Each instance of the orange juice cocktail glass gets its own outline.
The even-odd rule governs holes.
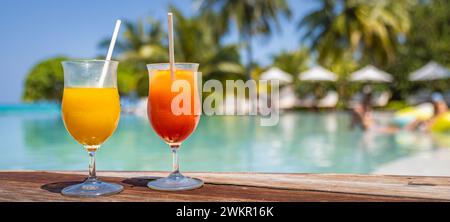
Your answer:
[[[203,181],[195,178],[186,177],[181,174],[179,170],[178,153],[181,143],[189,137],[197,127],[200,118],[201,110],[200,97],[198,87],[198,64],[192,63],[175,63],[174,68],[172,73],[169,63],[163,63],[159,64],[148,64],[147,66],[149,73],[149,92],[147,108],[147,112],[150,123],[155,131],[169,146],[172,152],[173,160],[173,172],[167,177],[148,182],[148,187],[153,189],[170,191],[179,190],[187,190],[199,188],[203,185]]]
[[[116,73],[118,62],[114,61],[98,60],[78,60],[62,62],[64,70],[64,89],[62,103],[62,117],[66,128],[70,135],[84,147],[88,153],[90,158],[89,165],[89,175],[83,183],[74,185],[67,187],[62,190],[62,195],[81,197],[94,197],[114,194],[120,192],[124,189],[121,185],[103,182],[96,177],[95,154],[99,148],[113,133],[117,127],[120,115],[120,104],[117,86]]]

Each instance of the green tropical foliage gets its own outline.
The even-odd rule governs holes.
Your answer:
[[[262,0],[258,1],[250,0],[204,0],[202,6],[203,9],[213,11],[217,9],[219,19],[216,23],[222,33],[226,33],[230,27],[232,21],[235,23],[239,33],[240,43],[245,47],[248,61],[247,67],[247,72],[248,78],[250,78],[251,70],[250,70],[253,65],[253,51],[251,43],[252,38],[256,35],[270,35],[275,27],[279,29],[280,28],[279,21],[279,15],[281,15],[290,18],[291,12],[286,1],[284,0]]]
[[[294,79],[301,72],[307,69],[309,65],[310,61],[310,53],[308,49],[306,48],[300,48],[300,49],[290,52],[283,51],[273,57],[273,66],[275,66],[289,73],[294,75]]]
[[[168,59],[166,41],[167,34],[162,25],[161,21],[153,19],[149,17],[144,21],[141,19],[134,23],[130,21],[125,21],[123,34],[116,43],[115,50],[120,55],[119,58],[121,62],[118,69],[118,88],[121,95],[129,95],[135,92],[139,96],[146,96],[148,93],[148,76],[146,66],[146,64],[151,63],[166,62]],[[106,49],[109,45],[110,39],[105,39],[100,43],[100,47]]]
[[[360,0],[321,0],[322,4],[321,8],[312,12],[303,18],[299,24],[299,28],[306,28],[307,31],[302,40],[312,40],[312,48],[318,51],[318,61],[323,62],[327,60],[331,63],[338,62],[342,55],[350,51],[354,57],[361,61],[364,60],[376,65],[384,65],[394,61],[396,55],[396,51],[400,44],[399,37],[406,36],[410,29],[409,8],[413,4],[413,0],[382,1]]]
[[[130,61],[141,64],[145,64],[153,62],[164,62],[168,60],[167,49],[163,43],[166,39],[167,35],[163,28],[160,21],[148,18],[146,24],[141,20],[139,20],[135,23],[129,21],[125,21],[123,25],[124,30],[123,35],[116,43],[115,47],[116,53],[121,54],[120,59],[123,60]],[[109,46],[110,38],[104,40],[100,42],[100,47],[105,49]]]
[[[210,22],[217,19],[217,15],[211,12],[188,18],[183,15],[177,8],[170,7],[175,17],[174,29],[175,35],[175,52],[177,62],[194,62],[202,64],[198,70],[202,72],[205,79],[212,78],[219,79],[223,79],[231,77],[240,78],[244,72],[236,45],[228,45],[222,46],[220,43],[220,31]],[[129,95],[136,90],[138,96],[146,96],[148,92],[148,78],[145,64],[151,63],[167,62],[168,58],[167,37],[167,33],[162,27],[160,22],[149,18],[147,24],[140,20],[135,24],[126,20],[123,38],[117,44],[117,51],[120,55],[121,64],[119,65],[118,78],[119,92],[123,95]],[[101,47],[108,47],[109,38],[100,44]]]
[[[147,71],[142,68],[138,66],[134,63],[129,61],[122,61],[118,67],[117,74],[117,80],[118,88],[120,95],[129,95],[135,92],[140,96],[146,96],[148,89],[141,89],[142,86],[140,84],[141,81],[145,82],[148,81]]]
[[[424,3],[415,5],[412,9],[413,13],[411,17],[411,34],[406,38],[404,43],[399,48],[397,52],[398,59],[393,63],[385,67],[387,71],[396,75],[397,83],[394,88],[396,98],[403,98],[407,96],[417,89],[426,88],[434,90],[450,89],[450,82],[447,80],[428,82],[422,82],[416,83],[408,81],[409,74],[432,60],[450,68],[450,10],[450,1],[444,0],[432,0]]]
[[[61,62],[68,59],[65,57],[57,57],[48,59],[39,63],[33,67],[26,77],[24,91],[22,97],[23,101],[35,101],[44,100],[55,101],[59,102],[62,98],[62,93],[64,85],[64,81],[63,70]]]
[[[119,56],[120,64],[118,68],[118,87],[120,95],[129,95],[135,92],[139,96],[146,96],[148,93],[148,76],[146,66],[146,64],[150,63],[167,62],[168,58],[167,52],[168,52],[166,41],[167,34],[162,25],[161,21],[149,17],[144,21],[141,19],[134,23],[130,21],[125,21],[123,27],[124,29],[123,34],[116,43],[115,48],[115,52],[121,56]],[[106,49],[109,45],[110,38],[104,40],[100,42],[100,47]]]
[[[302,46],[274,55],[272,65],[296,75],[313,64],[320,64],[339,75],[339,81],[332,84],[311,85],[296,81],[295,86],[300,94],[332,88],[337,90],[343,100],[347,99],[361,86],[347,81],[348,74],[368,64],[372,64],[394,75],[394,84],[390,86],[395,99],[403,99],[416,89],[429,88],[435,90],[449,90],[450,81],[437,81],[430,83],[415,83],[408,80],[409,74],[432,60],[450,68],[450,2],[446,0],[378,0],[319,0],[320,7],[299,20],[298,27],[306,31],[301,40]],[[262,67],[253,61],[253,52],[251,42],[255,36],[270,37],[273,32],[282,31],[279,22],[282,17],[290,18],[291,12],[285,0],[202,0],[199,12],[190,16],[186,16],[173,6],[169,9],[174,13],[175,53],[177,62],[198,62],[204,79],[237,79],[256,78],[268,67]],[[122,96],[134,95],[146,96],[148,92],[148,76],[145,64],[149,63],[168,62],[168,55],[166,22],[150,18],[134,21],[124,21],[122,28],[123,32],[115,46],[115,53],[120,63],[118,70],[118,81],[119,91]],[[25,81],[25,87],[22,97],[24,101],[50,100],[60,101],[63,88],[63,71],[60,63],[66,57],[54,57],[41,62],[30,71]],[[237,28],[239,39],[236,43],[223,44],[223,37],[227,35],[231,28]],[[110,38],[100,41],[99,45],[103,50],[108,47]],[[248,63],[244,67],[240,53],[244,49]]]
[[[171,9],[175,17],[174,31],[175,33],[175,49],[176,61],[187,62],[195,62],[201,64],[199,70],[203,75],[205,79],[213,78],[216,79],[223,79],[233,77],[239,78],[245,71],[240,63],[240,58],[237,45],[223,45],[220,43],[220,39],[217,33],[220,32],[214,24],[211,24],[211,21],[215,21],[219,19],[217,14],[211,13],[205,13],[189,18],[187,18],[177,9],[173,7]]]

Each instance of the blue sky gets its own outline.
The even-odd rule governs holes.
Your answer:
[[[19,103],[23,88],[23,81],[28,71],[39,61],[53,56],[62,55],[77,58],[91,58],[99,55],[106,54],[106,50],[99,50],[98,45],[99,41],[110,37],[116,19],[130,20],[132,21],[149,16],[166,21],[167,5],[172,4],[182,10],[185,15],[196,14],[197,10],[193,1],[187,0],[103,0],[90,1],[86,0],[41,0],[37,1],[17,0],[2,0],[0,11],[0,63],[1,67],[0,76],[0,103]],[[300,44],[299,40],[301,32],[296,27],[298,20],[308,12],[318,6],[317,0],[287,0],[293,12],[293,18],[289,21],[282,20],[282,33],[276,33],[270,38],[258,38],[253,41],[255,60],[263,65],[269,64],[273,55],[282,50],[292,50],[297,48]],[[232,31],[225,37],[224,42],[232,42],[237,41],[236,31]]]

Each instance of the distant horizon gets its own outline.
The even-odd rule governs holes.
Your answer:
[[[136,21],[150,16],[165,23],[167,9],[170,4],[178,8],[187,16],[197,13],[194,8],[194,1],[174,0],[152,2],[151,6],[147,6],[149,1],[144,0],[130,1],[119,1],[109,4],[105,1],[90,2],[89,6],[75,2],[64,2],[49,0],[31,2],[22,0],[13,1],[7,0],[0,9],[0,28],[4,31],[0,37],[0,63],[2,67],[0,86],[0,104],[15,104],[20,103],[25,78],[32,67],[41,61],[56,56],[65,56],[73,58],[93,58],[107,53],[105,49],[101,49],[97,46],[102,39],[109,38],[113,30],[115,20],[120,19],[130,21]],[[298,20],[311,10],[318,6],[317,2],[307,0],[300,2],[293,0],[288,0],[293,15],[290,21],[281,18],[280,24],[282,29],[278,34],[276,29],[270,38],[262,37],[254,39],[252,43],[255,48],[254,58],[257,63],[264,66],[270,65],[272,56],[282,51],[296,50],[300,45],[300,39],[301,33],[297,27]],[[232,30],[223,39],[224,43],[237,42],[238,37],[236,31]],[[241,60],[245,63],[245,55],[241,50]],[[264,47],[260,46],[264,41]]]

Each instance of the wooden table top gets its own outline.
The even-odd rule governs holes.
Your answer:
[[[124,185],[124,191],[117,195],[95,198],[77,198],[61,196],[60,191],[65,187],[80,182],[85,178],[87,172],[73,171],[0,171],[0,201],[284,201],[293,201],[297,202],[310,201],[450,201],[450,177],[442,177],[400,176],[371,175],[337,174],[297,174],[265,173],[213,173],[207,172],[185,173],[185,175],[199,178],[205,181],[205,185],[198,190],[170,192],[152,190],[146,187],[146,183],[150,180],[159,177],[166,176],[168,172],[120,172],[114,171],[98,172],[99,177],[105,181],[118,183]]]

